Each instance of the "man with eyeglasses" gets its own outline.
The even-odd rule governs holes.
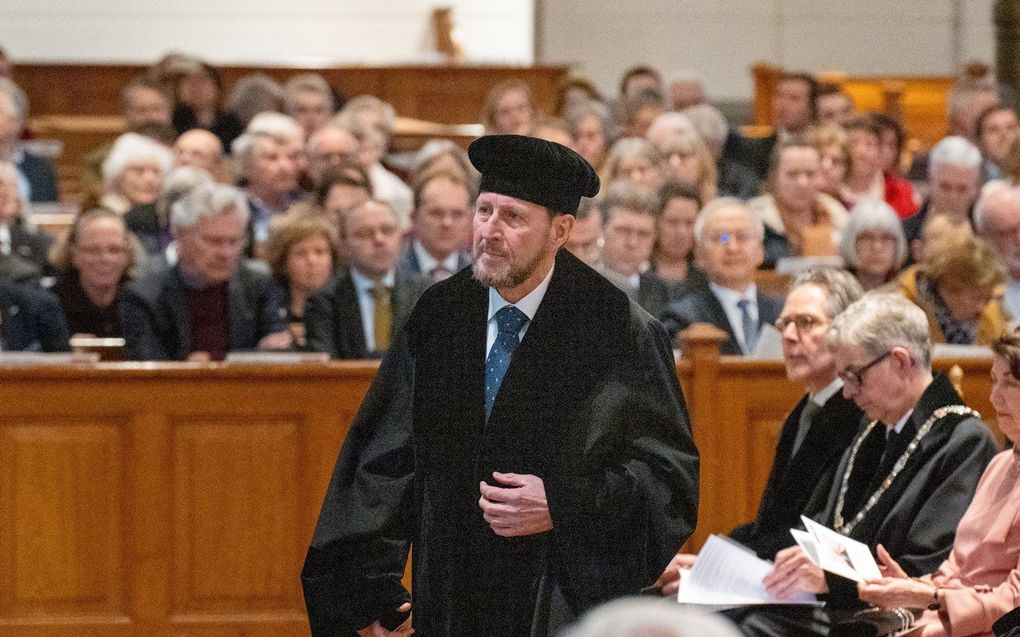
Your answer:
[[[411,214],[411,236],[401,253],[399,263],[404,268],[422,275],[434,282],[442,281],[470,265],[470,257],[462,245],[463,237],[470,233],[472,197],[465,179],[460,175],[449,170],[442,169],[419,176],[413,189],[415,207]]]
[[[757,292],[754,273],[764,260],[764,225],[760,218],[743,202],[734,198],[717,198],[704,207],[695,224],[695,260],[709,280],[709,286],[695,288],[667,307],[660,317],[671,338],[694,323],[709,323],[725,331],[728,337],[719,347],[723,355],[748,355],[754,353],[761,327],[774,323],[779,317],[782,301]]]
[[[1005,292],[1003,296],[1003,304],[1015,323],[1020,314],[1020,188],[1008,186],[994,187],[990,185],[988,190],[981,196],[975,208],[974,222],[978,233],[991,244],[999,255],[1008,275]]]
[[[646,311],[654,316],[660,313],[668,303],[668,285],[653,273],[641,271],[642,267],[649,262],[656,239],[656,213],[658,204],[653,193],[642,188],[622,181],[612,184],[598,205],[604,225],[603,230],[604,241],[602,249],[601,261],[595,266],[597,270],[635,301]]]
[[[860,424],[862,413],[852,400],[841,393],[843,382],[838,376],[834,357],[827,347],[827,333],[835,317],[863,295],[863,290],[854,277],[845,271],[833,269],[812,269],[795,276],[776,326],[782,336],[783,358],[788,379],[804,386],[806,393],[786,419],[779,436],[774,462],[755,520],[733,530],[729,536],[753,550],[764,559],[772,560],[777,552],[794,544],[790,529],[800,525],[800,515],[815,516],[825,502],[838,464]],[[691,568],[695,555],[677,554],[658,582],[663,595],[675,595],[679,582],[679,567]]]
[[[997,448],[981,416],[966,406],[946,376],[931,371],[931,343],[926,316],[918,307],[894,294],[868,294],[835,318],[828,338],[843,385],[843,395],[854,400],[867,416],[840,462],[824,507],[813,519],[876,550],[881,544],[911,577],[934,571],[948,555],[954,540],[956,526],[970,502],[984,468]],[[832,610],[861,607],[855,582],[825,572],[813,566],[799,546],[778,552],[773,573],[764,579],[765,588],[781,598],[800,592],[816,593]]]

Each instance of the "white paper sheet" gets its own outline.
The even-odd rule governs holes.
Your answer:
[[[827,571],[858,582],[880,578],[881,573],[868,546],[841,534],[802,516],[802,520],[808,532],[814,541],[816,558],[811,560],[818,566]]]

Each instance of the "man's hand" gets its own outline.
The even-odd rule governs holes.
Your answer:
[[[802,549],[798,546],[792,546],[777,553],[773,571],[763,579],[763,585],[770,594],[780,599],[788,599],[801,592],[817,594],[829,592],[823,570],[813,565]]]
[[[655,583],[663,596],[672,597],[677,595],[680,582],[681,575],[680,568],[689,569],[693,567],[696,555],[690,554],[677,553]]]
[[[412,624],[412,619],[410,615],[396,630],[390,631],[382,627],[378,621],[367,627],[357,631],[359,637],[406,637],[412,635],[414,631]],[[402,613],[411,611],[411,604],[407,602],[398,607],[397,611]]]
[[[483,513],[483,517],[496,534],[503,537],[514,537],[531,535],[549,531],[553,526],[542,479],[533,475],[494,472],[493,477],[496,482],[507,487],[492,486],[483,481],[479,483],[481,495],[479,505]]]
[[[290,348],[293,342],[293,337],[289,331],[281,331],[268,334],[259,341],[257,348],[260,351],[264,351],[285,350]]]

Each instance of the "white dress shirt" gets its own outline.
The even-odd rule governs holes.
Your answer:
[[[513,305],[523,312],[529,319],[522,327],[518,335],[520,340],[523,341],[524,336],[540,305],[547,291],[553,272],[554,266],[542,281],[535,289]],[[495,288],[489,287],[489,302],[487,328],[486,359],[495,342],[498,331],[498,327],[495,318],[495,314],[504,307],[511,304],[501,297]]]
[[[752,283],[742,292],[721,286],[711,281],[709,287],[722,306],[732,329],[741,348],[745,355],[749,353],[743,330],[743,314],[738,304],[742,300],[749,300],[748,310],[752,323],[758,327],[759,319],[756,284]]]
[[[459,254],[455,251],[441,261],[437,261],[425,248],[416,238],[411,244],[418,262],[420,274],[431,278],[433,269],[438,266],[444,268],[451,275],[458,272]]]
[[[371,293],[371,289],[380,284],[393,290],[395,285],[395,272],[391,271],[380,281],[376,281],[363,274],[356,269],[351,268],[350,273],[357,294],[367,352],[377,351],[374,329],[374,299]]]

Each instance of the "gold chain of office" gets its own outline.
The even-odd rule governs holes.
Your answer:
[[[939,419],[951,414],[981,418],[977,411],[963,405],[951,405],[937,408],[931,416],[925,421],[880,486],[869,498],[862,509],[846,524],[842,514],[849,481],[857,453],[864,440],[877,424],[878,420],[873,420],[857,438],[854,442],[842,480],[836,504],[833,527],[837,532],[848,536],[890,487],[897,476],[902,470],[924,437]]]

